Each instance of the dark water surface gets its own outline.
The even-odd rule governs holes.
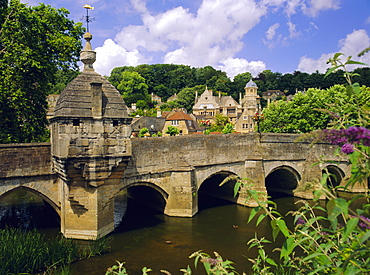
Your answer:
[[[71,265],[71,271],[73,275],[104,275],[108,267],[115,265],[116,261],[125,262],[125,266],[130,275],[142,275],[141,268],[146,267],[153,269],[152,275],[161,274],[160,269],[168,270],[172,275],[183,274],[180,270],[190,265],[194,274],[205,274],[202,270],[202,266],[198,264],[198,269],[194,269],[194,259],[188,259],[193,252],[201,250],[213,256],[214,251],[218,252],[225,259],[233,261],[237,271],[249,273],[251,265],[247,258],[254,258],[257,254],[256,250],[249,250],[247,243],[256,233],[258,237],[265,237],[271,240],[271,232],[268,219],[255,228],[255,220],[248,224],[247,222],[251,208],[246,207],[207,197],[202,199],[203,204],[199,206],[200,210],[193,218],[185,218],[169,217],[133,200],[127,201],[127,211],[120,226],[110,236],[112,240],[110,252],[105,254],[76,262]],[[7,224],[14,227],[20,226],[27,229],[32,227],[41,228],[40,232],[45,233],[48,237],[57,236],[60,231],[57,219],[50,206],[42,201],[38,196],[21,190],[13,193],[8,197],[3,198],[0,202],[0,228]],[[290,197],[275,200],[281,212],[285,212],[298,208],[293,203],[299,199]],[[277,242],[270,245],[269,250],[281,245],[281,242]]]
[[[150,274],[161,274],[160,269],[168,270],[172,275],[181,274],[180,269],[190,265],[194,274],[205,274],[199,270],[203,267],[199,266],[197,271],[194,267],[194,259],[188,259],[193,252],[200,250],[212,255],[215,250],[224,258],[233,261],[238,272],[249,272],[251,266],[247,258],[256,256],[256,250],[249,251],[247,243],[257,233],[259,237],[270,237],[270,226],[268,221],[261,223],[256,229],[254,221],[247,225],[247,221],[251,208],[233,204],[226,204],[204,209],[192,218],[183,218],[169,217],[162,214],[156,213],[129,202],[134,210],[129,208],[120,227],[111,235],[113,239],[111,252],[104,255],[77,262],[71,265],[72,274],[85,274],[98,275],[105,274],[107,268],[113,265],[118,261],[125,262],[125,266],[130,275],[141,275],[141,268],[148,267],[154,270]],[[285,198],[276,200],[282,209],[293,209],[295,198]],[[273,249],[278,244],[272,244]]]

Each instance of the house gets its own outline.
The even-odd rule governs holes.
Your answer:
[[[151,101],[154,102],[158,102],[156,103],[160,105],[162,103],[162,99],[161,97],[156,95],[153,93],[151,93]]]
[[[167,102],[172,102],[178,99],[177,93],[174,94],[168,98],[166,102],[169,103]]]
[[[281,97],[285,96],[285,93],[280,91],[281,90],[267,90],[267,91],[263,93],[262,98],[266,100],[268,105],[272,102],[270,101],[274,101],[278,98],[276,97]]]
[[[212,90],[210,90],[206,87],[205,91],[203,92],[201,96],[198,96],[198,92],[196,92],[195,103],[193,107],[193,114],[197,117],[202,120],[209,120],[214,124],[214,119],[217,114],[221,114],[228,117],[230,122],[235,122],[237,118],[238,113],[242,111],[241,105],[230,96],[222,96],[219,91],[218,96],[214,96]]]
[[[176,127],[180,130],[180,135],[184,135],[193,134],[199,131],[200,131],[198,124],[194,115],[190,114],[187,114],[185,110],[183,109],[175,109],[173,110],[168,112],[164,112],[161,117],[165,119],[165,121],[164,126],[162,132],[164,137],[169,135],[165,133],[169,125]]]
[[[160,117],[156,117],[142,116],[143,117],[139,117],[133,118],[131,125],[132,135],[133,136],[139,136],[139,133],[141,129],[146,128],[149,130],[150,135],[157,134],[158,132],[162,132],[165,122],[165,118]]]
[[[244,89],[245,90],[244,97],[240,97],[240,103],[242,107],[242,113],[238,117],[237,121],[235,122],[234,129],[237,132],[246,133],[255,131],[256,120],[259,116],[261,111],[260,108],[260,98],[258,94],[258,87],[255,82],[254,83],[251,78],[250,80],[246,85]]]

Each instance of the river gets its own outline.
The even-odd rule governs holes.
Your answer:
[[[199,213],[192,218],[185,218],[169,217],[133,200],[129,200],[126,213],[120,226],[111,234],[112,240],[111,251],[103,255],[76,262],[71,265],[71,271],[73,275],[103,275],[110,266],[114,265],[117,261],[124,262],[129,275],[142,275],[141,270],[144,266],[154,270],[149,274],[165,274],[160,272],[161,268],[168,271],[173,275],[181,274],[180,269],[190,266],[195,274],[205,274],[199,270],[203,267],[199,264],[197,271],[194,267],[194,259],[188,259],[193,252],[200,250],[212,255],[215,250],[225,259],[229,259],[235,263],[236,270],[240,273],[244,272],[249,273],[251,265],[247,258],[256,256],[256,251],[248,249],[247,242],[257,234],[260,237],[270,237],[270,226],[268,221],[261,223],[256,229],[254,221],[247,223],[248,218],[251,208],[242,206],[211,198],[207,198],[207,204],[201,206]],[[11,210],[21,212],[24,217],[35,215],[38,220],[50,220],[50,208],[43,206],[35,214],[29,206],[20,210]],[[297,207],[293,203],[299,199],[291,197],[276,200],[280,209],[285,212]],[[54,221],[47,224],[42,224],[42,231],[48,235],[58,235],[59,227]],[[3,208],[6,201],[14,203],[13,199],[2,200]],[[19,218],[11,221],[15,223],[23,223]],[[279,243],[271,244],[270,249],[276,247]],[[39,202],[35,204],[40,206]]]

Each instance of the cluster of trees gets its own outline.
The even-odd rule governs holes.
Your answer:
[[[220,91],[224,94],[231,95],[236,101],[251,76],[249,72],[236,75],[232,81],[227,76],[225,72],[217,70],[210,66],[200,68],[196,68],[184,65],[166,64],[155,64],[151,65],[139,65],[135,67],[117,67],[113,69],[108,79],[122,94],[127,105],[134,103],[139,102],[140,107],[152,108],[153,104],[150,101],[150,94],[153,93],[161,97],[164,102],[175,93],[179,96],[177,102],[164,107],[183,107],[190,111],[194,101],[195,92],[197,89],[200,95],[203,92],[206,86],[216,92]],[[339,70],[331,74],[327,77],[323,74],[317,72],[310,74],[297,71],[291,74],[289,73],[284,74],[271,72],[270,70],[265,70],[252,80],[258,85],[258,90],[260,94],[268,90],[278,90],[285,91],[287,95],[295,94],[297,90],[303,91],[309,88],[319,88],[326,89],[336,84],[345,84],[346,80],[343,76],[344,71]],[[362,85],[370,86],[370,68],[358,68],[353,72],[358,74],[354,80]]]
[[[358,93],[355,101],[344,85],[336,85],[327,89],[321,89],[313,88],[309,89],[304,93],[300,92],[295,95],[290,102],[282,100],[273,102],[269,107],[263,110],[264,118],[259,124],[259,130],[262,132],[287,133],[307,133],[315,130],[319,130],[327,128],[331,122],[336,120],[341,115],[339,110],[348,109],[349,112],[355,105],[366,106],[370,109],[370,89],[365,86],[359,87]]]
[[[46,114],[47,106],[46,98],[48,94],[60,93],[69,82],[78,74],[77,63],[79,53],[82,48],[81,39],[84,30],[81,25],[70,20],[66,9],[55,9],[50,6],[42,4],[31,8],[16,0],[0,2],[0,143],[43,141],[48,138]],[[184,65],[164,64],[144,65],[133,67],[118,67],[113,69],[108,79],[121,93],[127,105],[137,104],[139,114],[155,115],[155,102],[151,101],[151,93],[161,96],[163,103],[172,95],[177,94],[177,100],[160,106],[164,109],[181,107],[191,111],[195,98],[195,91],[202,93],[207,86],[214,91],[233,96],[236,101],[251,76],[249,72],[241,73],[230,80],[225,73],[210,66],[196,68]],[[263,132],[307,132],[313,129],[322,128],[330,119],[327,114],[319,113],[316,109],[324,108],[326,103],[333,104],[333,98],[338,97],[338,88],[329,88],[337,84],[345,84],[344,71],[340,70],[333,72],[327,77],[319,73],[308,74],[297,71],[291,74],[274,73],[267,69],[253,79],[258,86],[260,95],[267,90],[277,90],[286,91],[286,95],[295,94],[297,90],[303,91],[314,87],[303,95],[298,94],[292,102],[278,102],[265,111],[266,120],[260,125]],[[370,68],[364,67],[353,70],[353,81],[370,87]],[[311,112],[308,107],[311,103]]]
[[[43,141],[47,136],[47,123],[46,115],[47,103],[46,99],[50,88],[50,84],[55,82],[56,72],[73,68],[77,69],[78,56],[81,49],[81,39],[83,32],[82,24],[76,24],[68,18],[69,12],[65,9],[55,9],[48,5],[41,4],[33,7],[29,7],[23,4],[18,0],[0,1],[0,130],[0,143],[7,143]]]

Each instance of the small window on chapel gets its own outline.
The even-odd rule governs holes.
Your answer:
[[[117,127],[118,125],[118,120],[113,120],[113,127]]]
[[[80,126],[80,119],[73,119],[72,123],[74,127],[75,126]]]

